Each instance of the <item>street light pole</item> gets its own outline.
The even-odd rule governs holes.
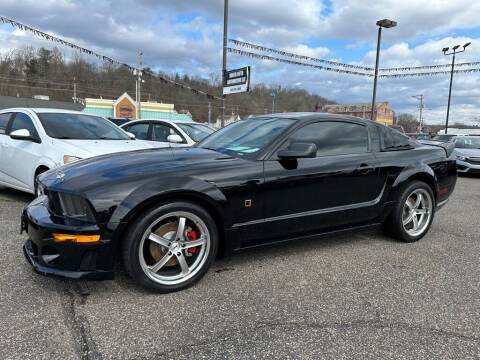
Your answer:
[[[451,98],[452,88],[453,78],[455,63],[456,54],[459,53],[464,52],[466,49],[471,43],[472,42],[469,42],[463,45],[463,49],[459,51],[457,51],[460,47],[460,45],[456,45],[452,48],[453,52],[448,53],[449,47],[443,48],[442,50],[445,56],[446,55],[453,55],[452,59],[451,70],[450,78],[449,91],[447,109],[445,128],[445,134],[449,133],[448,132],[449,114],[450,110]]]
[[[391,28],[396,26],[397,22],[387,19],[379,20],[376,24],[378,27],[377,45],[376,54],[376,58],[374,78],[373,91],[371,110],[371,120],[375,122],[375,111],[376,95],[377,87],[378,73],[380,53],[381,36],[382,32],[382,28]]]
[[[223,95],[223,88],[225,84],[226,80],[227,62],[227,53],[228,31],[228,0],[224,0],[224,19],[223,42],[223,51],[222,74],[222,93]],[[221,127],[225,127],[225,116],[226,96],[222,95],[222,110]]]

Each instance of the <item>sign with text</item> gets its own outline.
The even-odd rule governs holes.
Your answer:
[[[224,80],[223,95],[227,95],[237,93],[245,92],[249,91],[250,87],[250,66],[242,68],[228,71],[225,74]]]

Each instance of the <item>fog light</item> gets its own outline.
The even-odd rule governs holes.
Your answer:
[[[100,241],[100,235],[79,235],[69,234],[53,233],[53,240],[58,243],[70,242],[77,243],[81,244],[96,243]]]

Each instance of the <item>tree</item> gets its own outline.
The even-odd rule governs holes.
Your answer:
[[[396,124],[401,125],[407,134],[408,133],[414,133],[418,131],[420,124],[416,117],[410,114],[406,113],[402,113],[397,116],[397,119]]]

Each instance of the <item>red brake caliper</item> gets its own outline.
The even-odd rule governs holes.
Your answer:
[[[198,239],[198,236],[196,232],[192,229],[188,231],[187,231],[186,235],[189,240],[193,241]],[[194,254],[196,251],[196,247],[191,247],[193,248],[189,248],[185,251],[189,254]]]

